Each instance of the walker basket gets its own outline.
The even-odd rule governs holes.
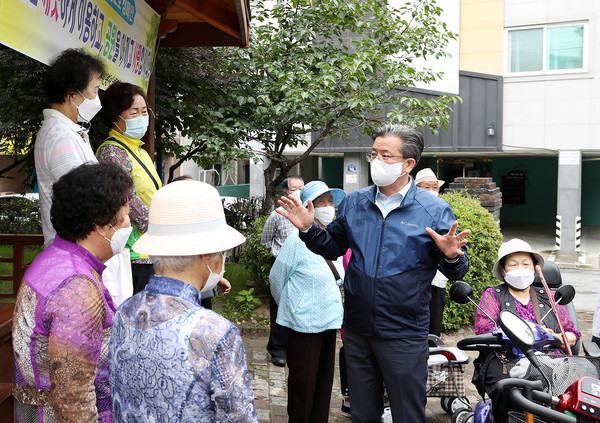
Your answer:
[[[426,391],[428,397],[464,397],[465,393],[464,376],[465,368],[463,364],[451,363],[445,363],[447,364],[432,365],[428,367]]]
[[[570,386],[582,377],[586,376],[598,379],[600,374],[600,359],[583,356],[543,355],[536,355],[541,366],[541,369],[552,384],[552,395],[559,395],[565,392],[569,386]],[[541,375],[540,371],[527,362],[522,361],[528,359],[524,358],[505,363],[511,377],[518,377],[530,380],[542,380],[544,392],[549,390],[545,378]],[[517,374],[515,376],[515,368],[520,366],[520,371],[516,370]]]

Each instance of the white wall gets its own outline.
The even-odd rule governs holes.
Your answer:
[[[460,51],[459,36],[456,40],[451,40],[444,50],[451,56],[436,60],[430,57],[426,60],[417,60],[414,62],[417,68],[429,68],[437,72],[443,72],[444,75],[442,79],[429,84],[417,84],[417,88],[425,89],[453,94],[459,94],[459,79]],[[456,34],[460,33],[460,0],[438,0],[437,5],[444,9],[440,20],[446,23],[448,29]],[[406,0],[391,0],[391,4],[399,6],[404,4]]]
[[[560,0],[505,0],[505,29],[522,26],[582,21],[587,22],[587,44],[584,51],[587,56],[587,68],[583,71],[577,71],[552,75],[542,74],[523,76],[511,76],[507,71],[509,47],[505,36],[504,119],[503,145],[505,150],[541,149],[592,150],[600,150],[600,82],[596,75],[599,65],[600,55],[595,52],[600,42],[596,16],[600,11],[600,1],[590,0],[565,1]]]

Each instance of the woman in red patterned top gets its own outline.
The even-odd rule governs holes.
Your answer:
[[[550,312],[541,322],[537,320],[549,309],[550,304],[544,289],[530,288],[535,276],[534,270],[536,265],[543,267],[544,260],[540,254],[533,251],[528,243],[519,239],[513,239],[501,245],[498,254],[498,259],[494,265],[493,270],[494,276],[503,283],[496,286],[487,288],[482,295],[480,306],[490,317],[486,316],[482,311],[477,310],[475,321],[475,333],[480,334],[489,333],[497,326],[496,321],[501,310],[509,309],[524,319],[538,324],[551,334],[559,333],[558,323],[554,315]],[[500,379],[509,377],[506,373],[504,364],[507,360],[506,354],[487,352],[481,354],[475,361],[476,372],[472,380],[482,396],[484,392],[492,399],[494,420],[498,423],[506,422],[508,417],[508,411],[514,408],[508,395],[499,395],[495,386]],[[575,327],[565,307],[557,306],[562,324],[566,332],[570,345],[574,345],[582,335]]]

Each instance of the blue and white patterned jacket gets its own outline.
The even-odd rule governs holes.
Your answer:
[[[270,272],[270,286],[272,294],[279,306],[276,323],[302,333],[318,333],[330,329],[340,329],[343,317],[343,309],[340,291],[332,271],[326,262],[324,258],[311,252],[296,234],[292,234],[285,241]],[[339,259],[335,264],[341,279],[345,276]]]
[[[239,331],[233,324],[213,311],[201,307],[200,291],[185,282],[161,276],[153,275],[145,289],[122,304],[115,315],[109,353],[113,418],[114,422],[257,422],[253,392],[247,367],[246,354]]]

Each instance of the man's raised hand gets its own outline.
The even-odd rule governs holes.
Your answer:
[[[426,229],[427,233],[431,236],[440,250],[449,260],[459,256],[464,255],[464,253],[461,249],[461,247],[467,244],[466,236],[470,234],[471,230],[466,230],[456,234],[456,231],[459,223],[455,220],[450,229],[446,235],[440,235],[428,227]]]
[[[311,200],[308,200],[307,209],[303,206],[299,199],[291,196],[282,196],[278,203],[283,209],[276,209],[276,212],[287,218],[295,227],[302,231],[307,230],[314,223],[314,208]]]

